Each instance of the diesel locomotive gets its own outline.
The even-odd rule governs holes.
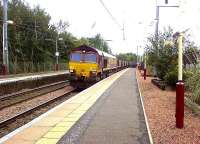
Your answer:
[[[86,45],[82,45],[78,47],[73,49],[72,50],[70,54],[69,69],[70,73],[71,81],[75,81],[79,80],[86,81],[96,80],[97,81],[104,77],[108,76],[109,73],[120,69],[128,66],[128,62],[120,60],[118,60],[115,56],[99,50],[95,48]]]

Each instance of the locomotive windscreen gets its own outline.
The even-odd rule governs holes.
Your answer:
[[[91,63],[96,63],[97,61],[97,56],[95,54],[91,53],[72,53],[71,56],[70,60],[72,61],[76,61],[80,62],[81,61]]]
[[[97,61],[97,56],[94,54],[84,54],[84,61],[87,62],[92,63],[96,63]]]
[[[72,53],[71,56],[71,61],[81,61],[81,54],[79,53]]]

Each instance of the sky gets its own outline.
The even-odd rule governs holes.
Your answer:
[[[52,18],[51,23],[55,23],[61,20],[68,22],[70,25],[68,29],[69,32],[78,37],[92,37],[99,33],[102,35],[105,40],[112,40],[108,42],[109,46],[114,54],[130,52],[137,53],[137,47],[139,47],[139,54],[143,53],[143,48],[146,42],[146,39],[149,34],[155,33],[155,28],[156,20],[155,22],[156,12],[156,5],[165,5],[165,0],[144,0],[55,0],[24,0],[32,7],[38,5],[42,8],[46,10],[46,12],[50,14]],[[160,13],[159,30],[163,30],[163,27],[171,26],[175,31],[183,31],[188,28],[191,29],[187,32],[191,35],[191,39],[196,42],[197,45],[200,45],[199,33],[200,31],[200,24],[198,19],[200,12],[200,0],[168,0],[168,6],[174,5],[178,5],[178,8],[170,7],[164,8],[160,8]],[[114,18],[112,19],[103,6],[101,1],[105,4]],[[125,41],[123,38],[123,32],[122,30],[124,24],[124,29]]]

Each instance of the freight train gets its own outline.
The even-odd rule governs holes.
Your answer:
[[[93,81],[93,80],[97,81],[109,75],[109,73],[116,71],[123,68],[128,67],[129,63],[126,61],[120,60],[115,57],[115,56],[99,50],[95,48],[86,45],[82,45],[78,47],[73,49],[72,50],[70,54],[69,68],[71,81],[75,81],[79,80],[86,81]]]

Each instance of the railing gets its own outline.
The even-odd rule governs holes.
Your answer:
[[[24,62],[21,62],[17,63],[10,63],[9,71],[9,75],[23,74],[36,73],[40,73],[54,71],[56,70],[55,63],[40,63]],[[59,69],[57,70],[66,70],[68,69],[68,65],[67,62],[65,63],[59,63],[58,67]],[[2,75],[3,67],[1,63],[0,64],[0,75]]]

